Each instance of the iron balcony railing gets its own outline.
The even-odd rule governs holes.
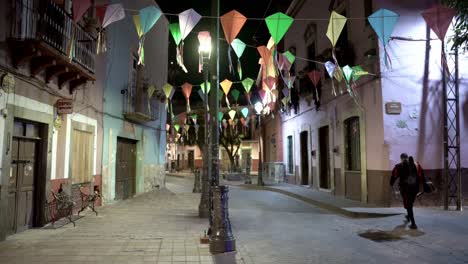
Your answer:
[[[74,22],[70,15],[61,7],[52,1],[15,0],[13,6],[14,15],[12,16],[12,20],[11,38],[19,40],[34,40],[43,41],[58,51],[65,56],[70,56],[70,47],[74,47],[74,56],[72,56],[72,60],[94,74],[95,65],[96,39],[84,30],[81,26]]]
[[[147,122],[154,121],[158,119],[159,111],[159,99],[155,96],[149,97],[147,85],[138,89],[133,85],[129,85],[129,88],[124,92],[123,105],[123,111],[125,116],[130,119],[136,119],[132,121]]]

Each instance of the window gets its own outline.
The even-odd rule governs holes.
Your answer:
[[[292,136],[288,136],[287,139],[287,170],[288,174],[293,174],[293,140]]]
[[[345,162],[346,170],[355,171],[361,171],[360,138],[360,132],[359,117],[352,117],[344,120],[345,138]]]

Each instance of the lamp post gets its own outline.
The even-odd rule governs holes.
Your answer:
[[[208,218],[210,215],[210,171],[209,169],[210,165],[209,163],[210,149],[208,145],[209,134],[208,133],[209,129],[208,122],[209,118],[208,105],[208,96],[209,74],[209,66],[211,54],[211,37],[209,33],[205,31],[199,33],[198,37],[200,44],[199,48],[200,64],[202,64],[202,69],[204,76],[204,92],[205,106],[204,117],[205,121],[204,126],[204,142],[205,148],[203,160],[202,190],[202,193],[199,206],[199,217],[204,218]]]
[[[259,186],[263,186],[264,184],[263,179],[262,160],[262,144],[261,140],[262,138],[261,119],[261,114],[263,110],[263,104],[260,102],[256,102],[258,103],[255,103],[254,107],[258,117],[259,137],[259,154],[258,171],[258,176],[257,185]]]
[[[212,64],[215,75],[213,89],[210,94],[211,128],[209,149],[212,151],[210,156],[212,184],[211,189],[211,209],[212,207],[210,222],[210,252],[213,254],[218,254],[230,252],[234,252],[236,248],[235,240],[232,233],[228,210],[228,186],[219,186],[219,122],[217,117],[219,109],[219,103],[218,99],[219,89],[219,49],[220,23],[219,19],[215,19],[212,24],[213,32],[215,32],[215,45],[216,61]],[[212,16],[220,17],[220,7],[219,0],[212,0]]]

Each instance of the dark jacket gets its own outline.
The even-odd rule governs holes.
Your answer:
[[[415,190],[410,190],[412,191],[416,191],[416,193],[419,189],[419,184],[424,182],[424,178],[423,171],[421,167],[418,163],[411,165],[406,161],[396,164],[392,172],[392,175],[390,181],[390,185],[393,186],[396,180],[399,179],[399,186],[402,191],[404,191],[408,190],[408,186],[406,183],[411,170],[416,170],[417,176],[417,182]]]

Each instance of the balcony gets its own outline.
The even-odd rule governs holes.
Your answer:
[[[143,87],[137,90],[135,87],[129,87],[129,89],[122,91],[124,99],[123,114],[126,119],[130,121],[143,124],[144,123],[155,121],[158,119],[159,114],[159,104],[163,102],[164,96],[160,91],[156,90],[150,98],[148,91],[148,85],[144,85]]]
[[[9,41],[14,67],[20,67],[29,64],[31,76],[36,76],[41,73],[45,72],[45,81],[49,82],[55,79],[60,90],[68,84],[69,92],[72,93],[74,89],[88,81],[95,81],[94,70],[96,43],[95,38],[85,31],[81,26],[74,22],[69,14],[53,1],[30,1],[14,0],[12,7],[13,16]],[[74,47],[74,56],[71,56],[70,47]],[[40,3],[36,6],[31,3]]]

